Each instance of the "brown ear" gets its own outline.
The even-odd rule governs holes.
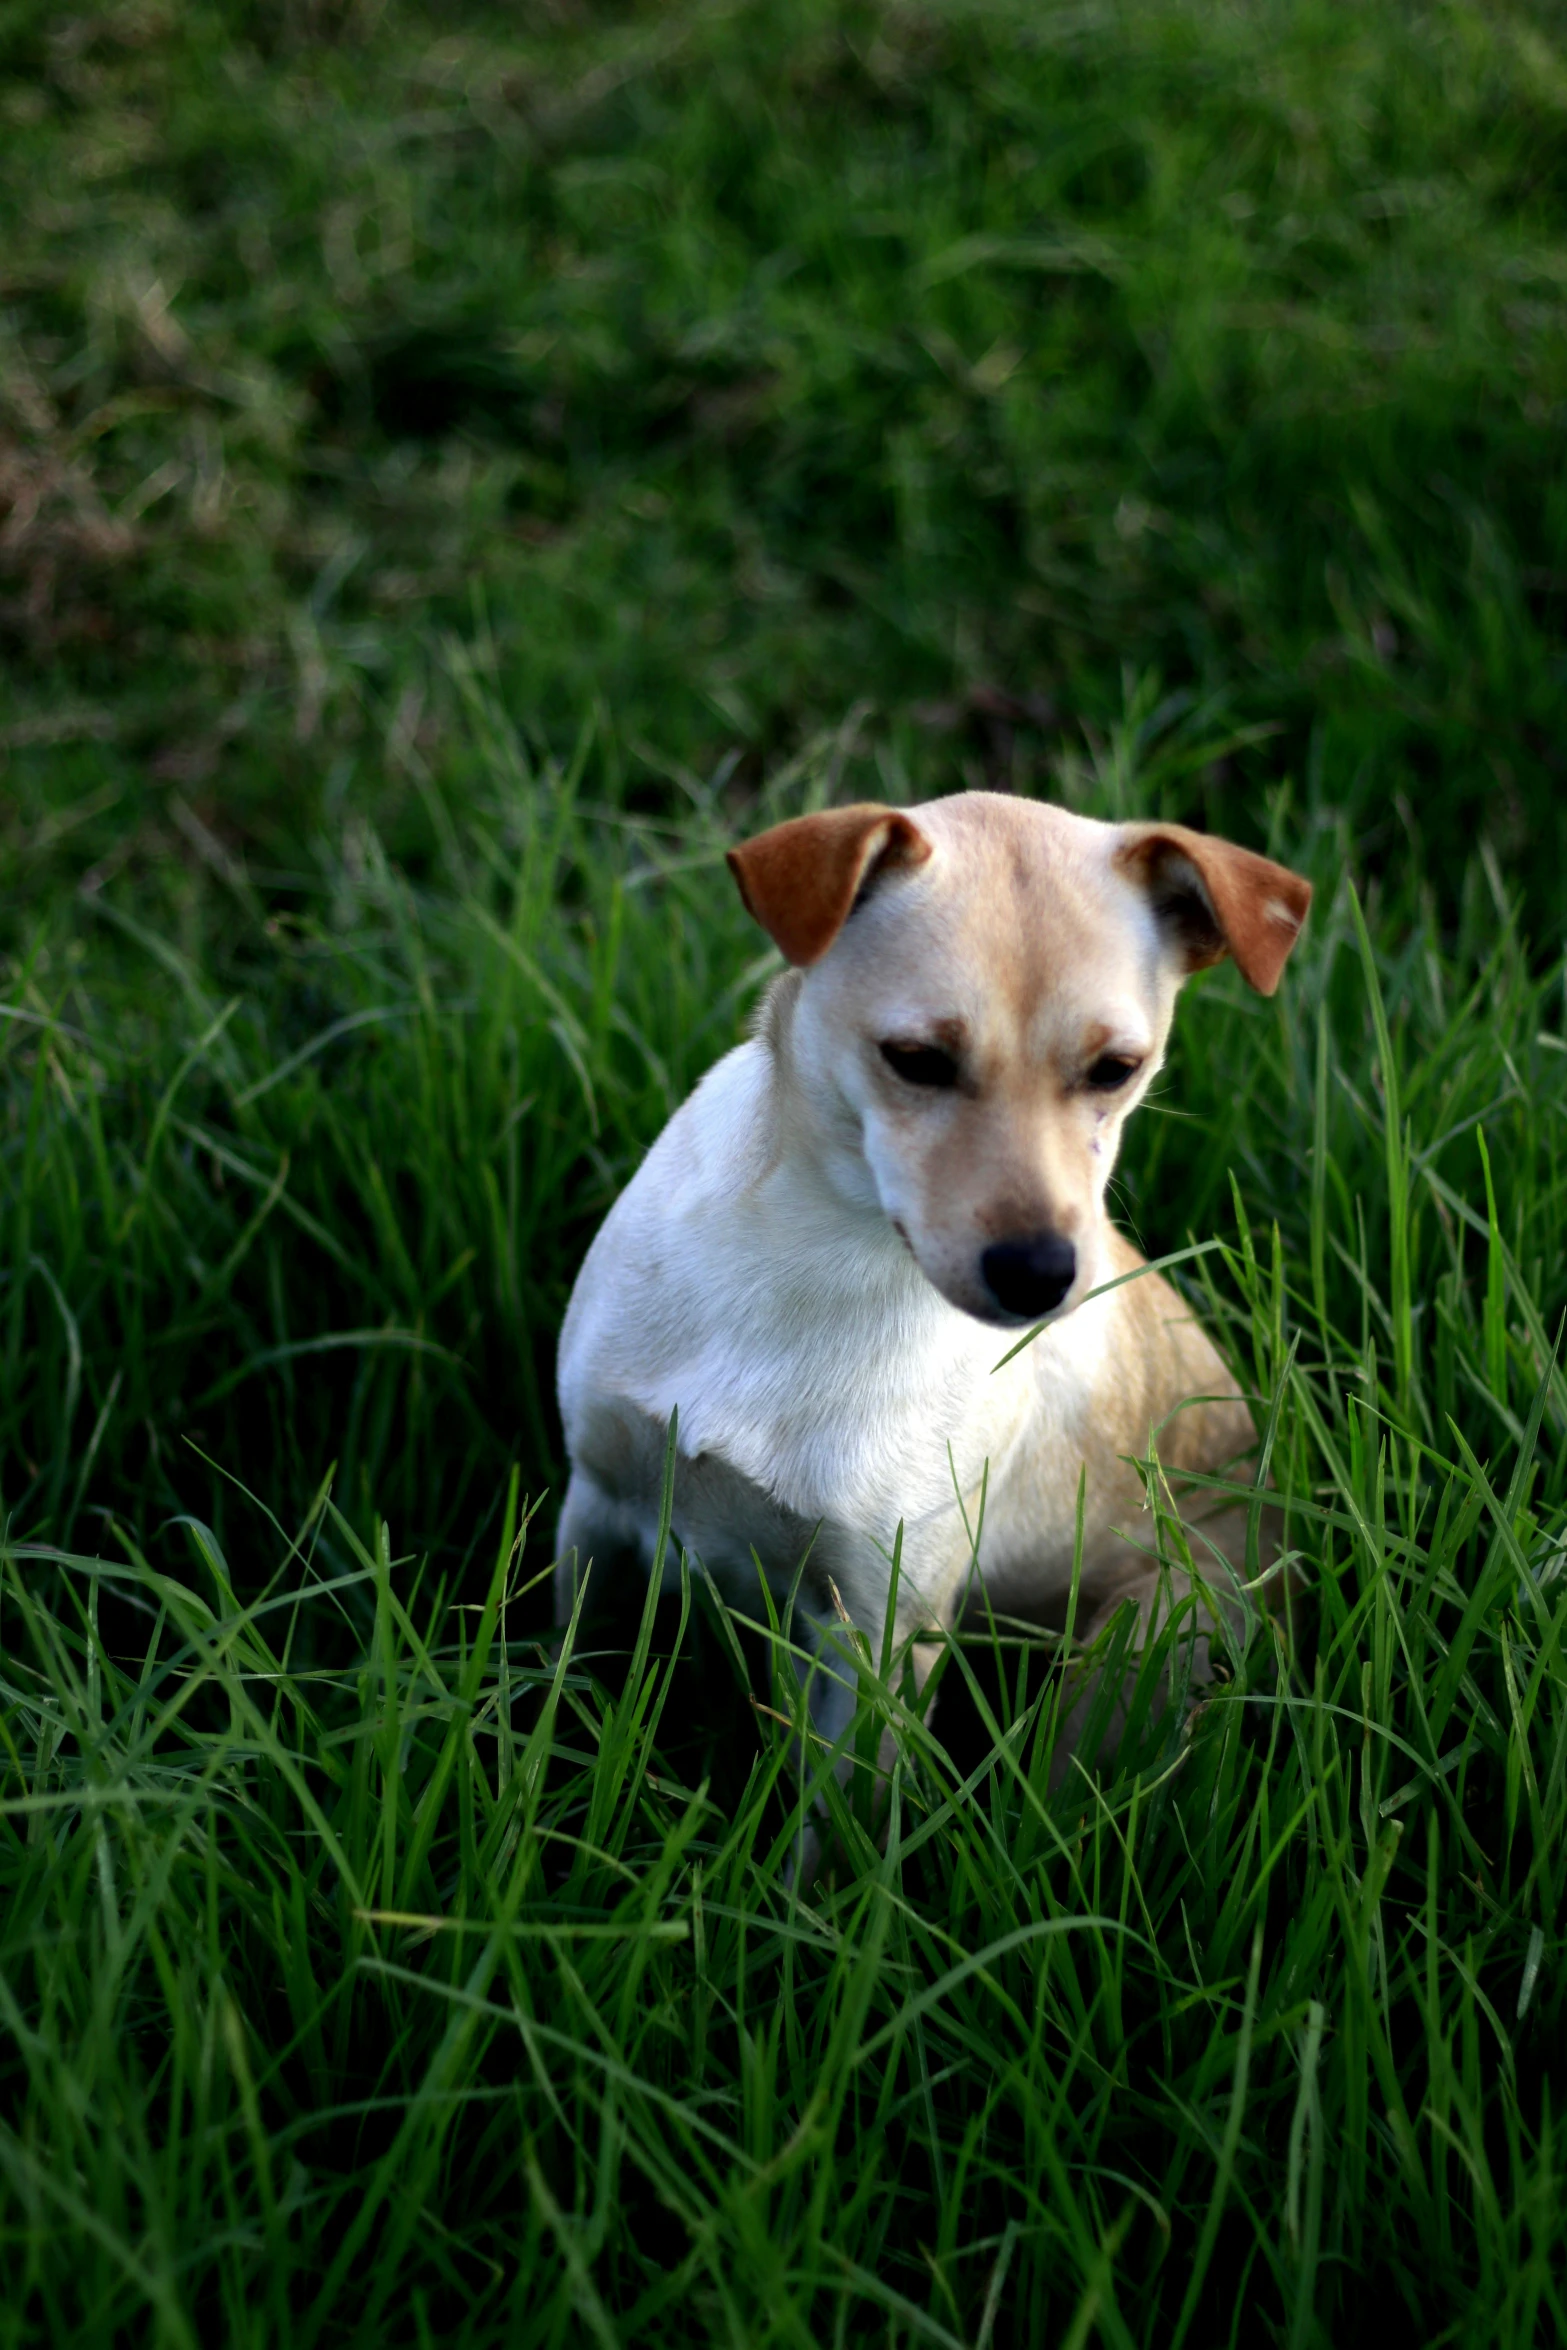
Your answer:
[[[1202,968],[1229,953],[1252,988],[1271,997],[1306,917],[1312,897],[1312,885],[1288,869],[1226,841],[1175,825],[1124,825],[1125,844],[1116,854],[1116,863],[1149,890],[1157,914],[1179,939],[1188,971]]]
[[[789,820],[729,851],[727,860],[747,909],[793,965],[808,966],[824,955],[842,928],[863,889],[881,872],[923,864],[932,853],[929,840],[905,814],[880,805],[860,804]]]

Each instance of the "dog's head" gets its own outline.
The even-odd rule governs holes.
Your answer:
[[[1181,980],[1228,953],[1254,988],[1271,995],[1309,907],[1310,884],[1266,858],[1174,825],[1098,823],[1040,803],[975,792],[928,804],[914,814],[866,804],[785,822],[729,853],[745,906],[804,975],[790,1030],[789,1063],[812,1110],[828,1175],[843,1192],[880,1206],[929,1280],[955,1306],[986,1321],[1018,1325],[1066,1313],[1103,1278],[1104,1195],[1125,1119],[1159,1069]]]

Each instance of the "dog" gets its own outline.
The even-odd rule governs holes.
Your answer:
[[[854,1714],[854,1672],[827,1662],[843,1617],[878,1647],[889,1621],[927,1667],[934,1651],[915,1635],[955,1623],[980,1576],[993,1609],[1043,1625],[1062,1624],[1076,1577],[1076,1637],[1087,1647],[1130,1600],[1146,1642],[1169,1606],[1170,1578],[1137,1535],[1151,1438],[1164,1473],[1243,1477],[1256,1432],[1235,1380],[1182,1300],[1110,1223],[1104,1200],[1124,1124],[1160,1069],[1182,980],[1228,954],[1259,993],[1273,994],[1311,903],[1308,882],[1265,857],[1173,824],[1099,822],[1051,805],[975,791],[905,809],[857,804],[787,820],[728,853],[743,903],[785,958],[750,1038],[717,1063],[671,1120],[596,1235],[574,1288],[560,1339],[557,1386],[572,1470],[557,1533],[556,1618],[570,1620],[582,1575],[646,1578],[656,1552],[670,1415],[678,1414],[669,1577],[683,1547],[741,1610],[756,1608],[758,1564],[779,1597],[795,1592],[793,1627],[814,1730],[831,1745]],[[1246,1513],[1199,1489],[1180,1504],[1199,1574],[1218,1587],[1244,1563]]]

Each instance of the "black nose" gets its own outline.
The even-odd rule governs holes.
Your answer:
[[[1044,1233],[1018,1240],[998,1243],[985,1250],[981,1259],[981,1276],[1005,1313],[1029,1320],[1041,1316],[1058,1306],[1072,1284],[1076,1271],[1076,1254],[1072,1242],[1055,1234]]]

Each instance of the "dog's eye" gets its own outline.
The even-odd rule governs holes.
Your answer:
[[[1134,1076],[1141,1065],[1140,1061],[1129,1056],[1108,1054],[1098,1058],[1088,1069],[1085,1082],[1091,1090],[1108,1092],[1120,1089]]]
[[[958,1082],[959,1064],[950,1053],[938,1046],[895,1040],[883,1040],[879,1047],[883,1059],[899,1078],[911,1085],[930,1088],[951,1088]]]

